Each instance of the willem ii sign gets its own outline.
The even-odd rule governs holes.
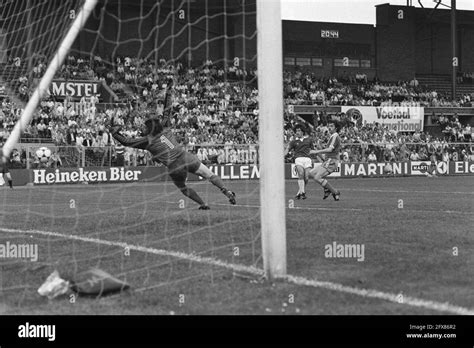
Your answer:
[[[53,80],[48,91],[48,92],[54,96],[61,97],[65,97],[69,94],[72,98],[91,97],[94,95],[100,95],[101,83],[97,81],[81,80]]]

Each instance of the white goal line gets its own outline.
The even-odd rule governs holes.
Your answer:
[[[458,315],[474,315],[474,309],[457,306],[446,302],[445,303],[421,299],[403,295],[402,301],[399,294],[389,293],[371,289],[364,289],[347,286],[332,282],[315,280],[293,275],[279,276],[277,279],[285,281],[301,286],[307,286],[326,289],[358,296],[383,300],[409,306],[423,308],[440,312],[445,312]],[[198,263],[225,268],[237,272],[249,273],[256,276],[263,277],[265,273],[263,269],[252,266],[230,263],[210,257],[201,257],[199,255],[153,248],[130,244],[123,242],[103,240],[101,239],[61,233],[49,231],[33,230],[25,230],[5,228],[0,228],[0,232],[24,234],[33,234],[58,237],[73,240],[123,248],[136,251],[191,261]]]
[[[467,215],[472,216],[474,212],[467,211],[445,210],[434,210],[412,209],[405,208],[403,209],[394,209],[388,210],[383,208],[384,212],[417,213],[440,214]],[[304,211],[306,210],[313,211],[332,211],[339,212],[341,211],[356,212],[368,211],[364,208],[351,208],[319,206],[311,205],[304,206],[297,206],[290,208],[286,208],[287,211],[295,210],[296,211],[300,210]],[[222,203],[214,202],[211,206],[219,206],[223,207],[252,209],[262,207],[258,204],[241,204],[229,205],[229,203]],[[137,207],[155,202],[160,203],[178,205],[179,201],[160,201],[154,198],[150,200],[137,203],[134,200],[130,205],[125,207],[126,208]],[[23,204],[19,203],[17,204],[8,204],[9,207],[44,207],[45,203],[25,203]],[[111,206],[120,209],[115,202],[88,202],[87,205],[102,206],[110,207]],[[64,206],[64,203],[47,203],[50,205]],[[192,206],[188,206],[187,209],[194,210],[197,209]],[[0,215],[7,213],[1,210],[0,210]],[[373,209],[370,211],[374,211],[377,209]],[[34,214],[39,212],[31,212]]]

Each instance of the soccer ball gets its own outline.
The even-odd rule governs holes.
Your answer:
[[[36,151],[36,155],[39,159],[41,163],[45,163],[49,161],[49,157],[50,158],[52,153],[51,150],[46,147],[41,147]]]

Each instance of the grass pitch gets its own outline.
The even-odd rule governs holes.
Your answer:
[[[428,177],[346,179],[330,180],[342,193],[340,201],[322,200],[322,189],[312,181],[307,190],[308,200],[295,200],[297,181],[286,181],[288,274],[309,281],[329,282],[329,287],[289,281],[263,282],[260,276],[262,266],[260,236],[259,195],[258,181],[231,181],[226,183],[237,195],[237,206],[231,206],[219,191],[207,182],[189,183],[210,203],[211,211],[201,211],[169,183],[156,184],[82,185],[0,188],[0,243],[37,244],[39,254],[36,263],[26,259],[0,258],[0,314],[348,314],[451,314],[440,306],[418,306],[403,300],[410,297],[474,310],[474,243],[473,226],[474,200],[473,177]],[[78,297],[72,304],[69,296],[49,300],[38,295],[37,290],[51,272],[57,269],[63,277],[71,278],[92,267],[97,267],[129,283],[132,291],[98,299]],[[363,261],[353,257],[328,257],[327,250],[333,244],[364,246]],[[364,295],[364,291],[401,296],[399,302]],[[360,290],[357,294],[341,290],[339,286]]]

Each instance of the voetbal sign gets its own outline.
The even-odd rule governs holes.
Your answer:
[[[376,107],[370,106],[341,106],[341,111],[355,118],[360,126],[367,124],[380,123],[383,127],[387,126],[391,130],[398,132],[409,132],[422,131],[424,122],[424,107],[392,106],[380,106]]]

